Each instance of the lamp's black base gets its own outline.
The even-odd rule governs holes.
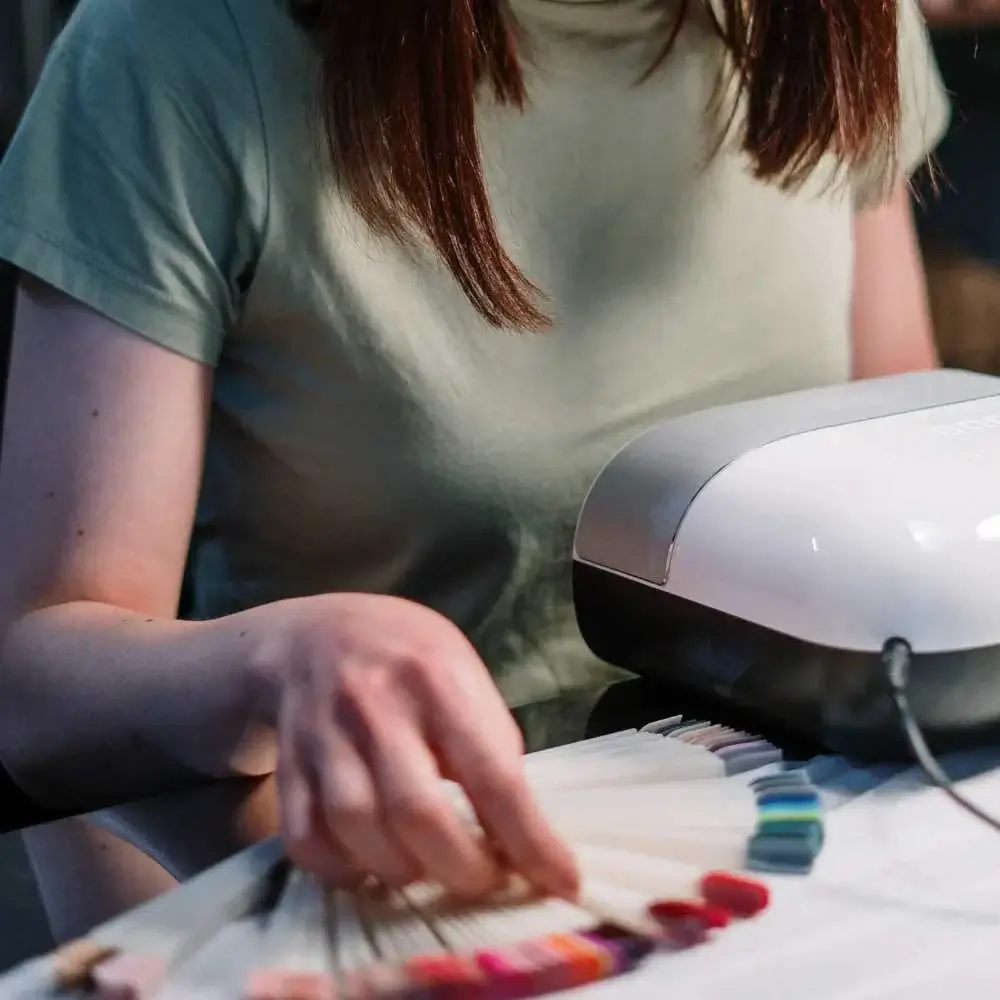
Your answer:
[[[687,689],[689,701],[700,706],[698,713],[714,720],[743,719],[735,724],[770,735],[790,753],[796,742],[866,760],[899,760],[911,757],[891,700],[880,653],[862,653],[814,645],[682,599],[579,562],[574,567],[574,601],[581,631],[590,649],[603,660],[629,670],[674,693]],[[1000,742],[1000,646],[951,653],[913,656],[908,693],[914,713],[936,753]],[[685,699],[673,695],[665,700],[678,705]]]

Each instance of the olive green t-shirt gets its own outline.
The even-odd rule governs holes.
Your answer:
[[[211,618],[288,596],[330,591],[388,592],[413,598],[446,613],[472,637],[535,747],[578,736],[586,710],[613,673],[588,654],[576,629],[570,590],[571,539],[578,506],[592,477],[626,440],[665,416],[705,405],[845,380],[848,376],[853,212],[872,195],[848,180],[831,186],[829,170],[794,196],[755,181],[733,143],[712,158],[718,124],[707,112],[725,55],[705,21],[693,16],[661,71],[636,87],[660,40],[642,0],[513,0],[533,54],[526,68],[531,100],[524,114],[480,100],[481,141],[495,212],[508,249],[545,294],[555,326],[543,336],[501,332],[482,321],[438,260],[421,246],[400,247],[371,234],[339,192],[317,131],[317,57],[278,0],[84,0],[58,43],[0,173],[0,255],[154,342],[215,367],[214,410],[189,569],[193,615]],[[903,169],[919,163],[945,127],[946,104],[913,0],[902,0]]]

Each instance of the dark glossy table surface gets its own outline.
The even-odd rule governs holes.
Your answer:
[[[0,833],[40,824],[50,819],[58,818],[58,815],[49,813],[35,805],[18,787],[4,769],[0,766]]]
[[[762,722],[737,705],[645,680],[638,679],[613,685],[595,708],[591,717],[588,735],[600,735],[642,725],[654,720],[680,714],[692,719],[703,719],[732,726],[767,738],[783,749],[789,759],[806,759],[824,751],[819,745],[805,741],[788,731]],[[18,787],[0,765],[0,834],[77,814],[78,810],[51,811],[39,807]],[[199,782],[191,782],[183,788],[161,789],[158,794],[185,791]],[[108,802],[102,804],[109,807],[122,803]]]

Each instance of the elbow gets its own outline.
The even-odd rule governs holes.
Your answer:
[[[53,676],[46,663],[45,648],[52,641],[46,630],[37,628],[38,609],[30,609],[17,613],[4,615],[0,625],[0,765],[14,784],[40,808],[66,811],[84,811],[92,805],[88,781],[80,781],[81,775],[99,774],[101,769],[92,767],[92,755],[80,737],[80,727],[87,710],[80,710],[78,692],[67,689],[66,677]]]
[[[18,617],[7,613],[0,620],[0,766],[25,793],[34,796],[28,786],[34,783],[21,777],[34,771],[43,754],[41,744],[41,736],[50,729],[44,718],[39,718],[29,702],[24,678],[14,651],[14,637]]]
[[[59,760],[61,753],[58,721],[52,717],[49,707],[31,691],[18,657],[12,654],[9,632],[0,642],[0,767],[21,792],[41,807],[59,807],[61,798],[52,787],[51,775],[60,771]]]

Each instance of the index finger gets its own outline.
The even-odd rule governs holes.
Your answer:
[[[453,717],[437,736],[436,744],[449,771],[463,788],[483,827],[518,872],[539,889],[564,898],[573,898],[578,890],[579,878],[575,857],[567,845],[557,836],[544,816],[526,780],[522,757],[505,741],[499,747],[490,743],[490,727],[462,725]]]

